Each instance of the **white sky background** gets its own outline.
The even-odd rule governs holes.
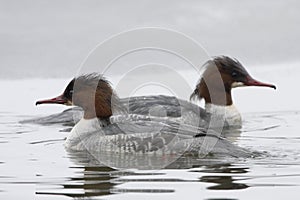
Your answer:
[[[295,62],[299,62],[300,42],[300,1],[292,0],[262,1],[258,0],[249,1],[219,0],[202,1],[198,0],[174,1],[135,0],[129,1],[120,0],[116,1],[92,0],[18,0],[0,0],[0,78],[25,78],[40,77],[45,78],[64,77],[72,77],[83,60],[96,45],[109,37],[122,31],[135,28],[152,26],[172,29],[180,31],[192,37],[202,44],[211,55],[227,54],[237,58],[248,68],[253,65],[260,65]]]

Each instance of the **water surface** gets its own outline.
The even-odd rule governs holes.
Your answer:
[[[226,137],[237,145],[250,150],[262,152],[261,156],[250,158],[181,158],[164,169],[152,170],[131,170],[121,171],[105,166],[86,153],[68,153],[63,146],[64,140],[68,133],[60,131],[70,127],[61,125],[43,125],[18,123],[19,121],[62,111],[65,107],[52,105],[35,108],[34,101],[40,98],[54,96],[63,90],[66,80],[16,80],[14,81],[1,81],[1,90],[6,91],[5,96],[10,96],[9,100],[4,100],[1,106],[0,119],[0,199],[69,199],[73,198],[94,199],[183,199],[188,195],[190,199],[255,199],[259,198],[270,199],[281,199],[285,198],[296,199],[300,193],[300,146],[299,125],[300,113],[295,106],[290,109],[276,109],[277,105],[265,102],[268,98],[261,100],[263,105],[257,105],[257,109],[248,110],[248,106],[243,106],[243,96],[252,92],[236,92],[235,97],[242,100],[237,104],[242,112],[244,125],[241,130],[228,132]],[[257,93],[258,97],[272,94],[268,89]],[[42,87],[49,84],[54,86],[46,90]],[[19,93],[15,93],[10,87],[19,88]],[[265,107],[265,111],[261,111]]]

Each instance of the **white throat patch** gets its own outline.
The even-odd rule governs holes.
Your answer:
[[[231,86],[233,88],[245,86],[246,85],[242,82],[233,82]]]

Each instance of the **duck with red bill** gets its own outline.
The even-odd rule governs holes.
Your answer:
[[[194,91],[191,96],[191,99],[205,100],[205,109],[202,108],[190,102],[173,97],[160,95],[156,96],[149,96],[131,97],[123,99],[119,99],[121,104],[123,104],[125,108],[129,108],[129,113],[145,115],[153,114],[156,116],[152,108],[162,105],[168,117],[176,118],[181,117],[181,121],[187,124],[199,127],[207,127],[210,122],[210,114],[224,115],[225,122],[225,126],[235,126],[240,127],[242,124],[241,115],[235,107],[233,103],[231,90],[237,87],[250,86],[268,87],[276,90],[276,85],[261,82],[254,79],[250,75],[238,60],[225,56],[217,56],[203,65],[205,69]],[[96,110],[98,117],[109,116],[112,114],[111,107],[112,100],[110,98],[112,91],[107,89],[102,91],[98,90],[100,88],[108,88],[103,86],[108,85],[108,82],[103,79],[98,80],[100,87],[95,86],[91,88],[90,78],[93,74],[89,75],[84,75],[73,79],[66,88],[63,94],[55,98],[36,102],[36,105],[43,104],[48,104],[81,105],[81,107],[86,108],[93,104],[93,108],[88,109],[90,112]],[[95,100],[95,87],[97,93],[104,98],[102,101]],[[75,91],[74,86],[75,80],[78,87]],[[92,117],[96,115],[91,113],[88,116]],[[194,117],[184,117],[192,114]],[[99,110],[94,108],[99,106]],[[91,96],[92,92],[94,96]]]

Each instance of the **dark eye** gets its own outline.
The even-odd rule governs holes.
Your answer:
[[[68,90],[70,91],[65,91],[64,94],[65,98],[68,98],[66,99],[71,100],[73,95],[73,90]]]
[[[238,76],[238,72],[234,71],[233,71],[231,75],[233,78],[234,78]]]

